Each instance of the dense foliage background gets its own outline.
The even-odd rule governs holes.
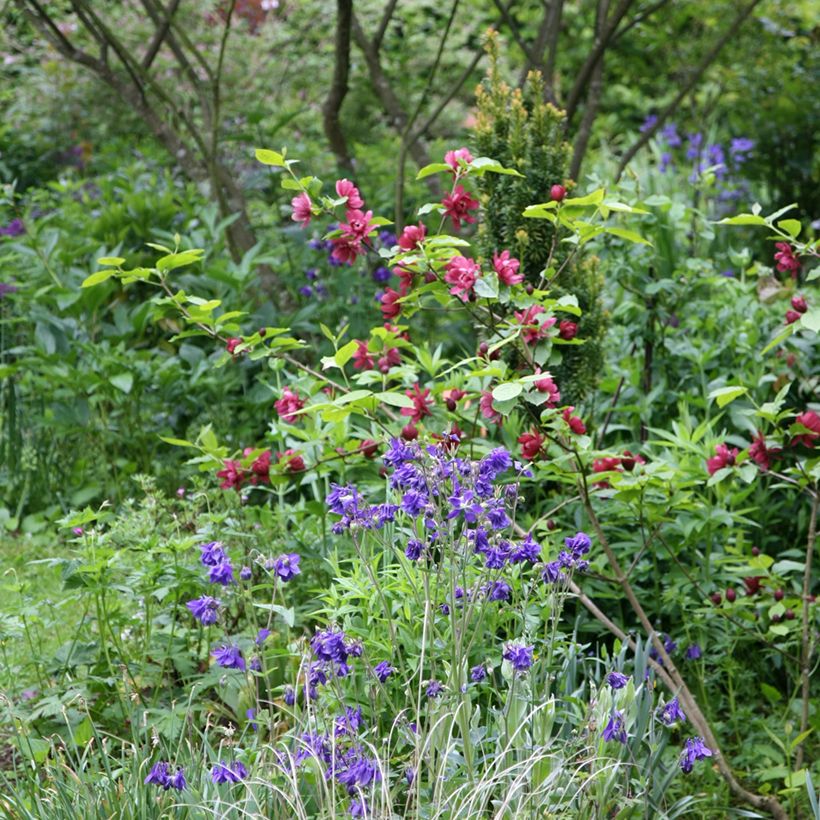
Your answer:
[[[819,196],[816,3],[665,0],[399,2],[254,0],[12,3],[0,7],[0,556],[0,814],[14,818],[203,816],[624,817],[819,817],[817,530],[820,423],[817,267]]]

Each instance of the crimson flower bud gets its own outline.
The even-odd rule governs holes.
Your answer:
[[[794,310],[801,314],[807,312],[808,306],[805,298],[801,295],[794,295],[791,300],[791,304]]]
[[[550,198],[552,201],[561,202],[565,198],[566,194],[566,189],[563,185],[559,184],[553,184],[550,190]]]

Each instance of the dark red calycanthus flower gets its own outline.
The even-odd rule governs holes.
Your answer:
[[[242,339],[238,337],[232,337],[227,340],[226,347],[228,354],[234,355],[236,349],[239,345],[243,343]]]
[[[359,451],[367,458],[372,459],[378,454],[379,446],[375,440],[369,439],[364,439],[359,446]]]
[[[424,417],[432,415],[429,408],[434,403],[430,396],[430,389],[426,388],[422,391],[418,383],[411,389],[406,391],[406,395],[412,400],[414,406],[412,408],[406,407],[401,409],[401,415],[410,417],[412,422],[417,423],[421,421]]]
[[[793,444],[801,444],[807,447],[814,447],[816,439],[820,438],[820,417],[816,412],[809,410],[800,414],[795,418],[795,422],[808,429],[811,432],[794,436]]]
[[[581,418],[572,414],[574,410],[574,406],[569,406],[563,409],[562,417],[568,424],[572,432],[576,434],[581,435],[586,433],[586,428]]]
[[[402,299],[402,294],[387,286],[380,300],[382,314],[385,319],[392,319],[397,317],[401,312],[402,307],[398,300]]]
[[[708,459],[706,463],[707,469],[710,475],[714,475],[719,470],[726,467],[734,466],[737,457],[739,453],[738,448],[732,448],[730,451],[724,442],[723,444],[716,445],[715,450],[716,455]]]
[[[528,461],[531,461],[537,458],[543,446],[545,439],[537,430],[534,429],[524,433],[516,439],[521,446],[522,458]]]
[[[559,337],[565,340],[570,340],[574,339],[578,331],[578,325],[574,322],[566,320],[562,320],[559,324]]]
[[[559,184],[555,184],[551,186],[550,193],[550,198],[552,201],[561,202],[565,197],[567,192],[565,186]]]

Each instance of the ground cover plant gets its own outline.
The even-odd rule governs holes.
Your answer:
[[[683,42],[677,57],[701,61],[672,94],[642,80],[623,92],[630,68],[651,60],[695,2],[653,24],[661,5],[452,3],[452,7],[339,2],[325,36],[311,29],[322,9],[279,3],[171,4],[120,4],[108,15],[81,1],[58,11],[21,1],[11,15],[9,65],[22,85],[14,116],[61,85],[94,110],[94,76],[123,98],[127,117],[87,126],[95,147],[61,152],[51,166],[2,131],[4,283],[0,284],[1,389],[0,814],[13,818],[324,817],[818,817],[817,559],[820,458],[818,242],[810,208],[766,183],[757,133],[737,130],[731,94],[717,95],[707,75],[733,88],[746,69],[731,37],[790,44],[777,66],[804,67],[803,19],[754,2],[699,24],[716,42],[711,52]],[[263,48],[303,50],[325,87],[282,73],[276,115],[258,101],[244,111],[237,78],[264,64]],[[60,83],[35,63],[41,53],[67,67]],[[83,104],[63,115],[81,124]]]

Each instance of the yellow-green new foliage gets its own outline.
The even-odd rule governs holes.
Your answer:
[[[564,113],[544,100],[543,78],[539,72],[530,72],[523,88],[512,88],[502,80],[499,72],[497,35],[491,33],[486,46],[491,60],[488,76],[477,90],[478,113],[474,134],[477,149],[481,155],[493,157],[505,166],[518,170],[524,177],[485,174],[478,182],[484,217],[479,230],[479,242],[483,257],[490,260],[494,251],[508,250],[521,261],[521,271],[529,282],[537,285],[549,259],[556,228],[547,220],[526,219],[521,215],[527,206],[550,200],[550,186],[561,184],[571,188],[567,175],[572,152],[564,137]],[[576,296],[583,314],[579,322],[578,338],[585,340],[583,345],[562,347],[563,358],[560,366],[551,369],[567,403],[579,403],[595,385],[602,365],[602,346],[607,324],[601,297],[603,285],[596,258],[576,256],[552,286],[556,296],[569,292]],[[559,241],[553,250],[551,266],[558,271],[570,251]]]

